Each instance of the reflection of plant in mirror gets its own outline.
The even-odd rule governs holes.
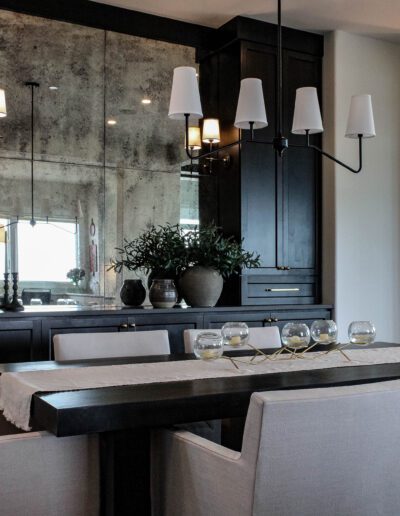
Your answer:
[[[147,274],[152,271],[154,277],[160,275],[164,277],[169,275],[172,279],[180,274],[187,264],[187,255],[184,232],[179,225],[167,225],[163,226],[152,226],[138,237],[132,241],[124,240],[124,244],[122,248],[116,248],[121,258],[113,260],[109,270],[112,269],[119,273],[124,267],[131,271],[142,270]]]
[[[215,268],[224,278],[239,272],[241,267],[259,267],[260,263],[259,256],[246,251],[242,247],[242,242],[236,242],[233,236],[227,238],[223,237],[218,227],[214,225],[209,225],[189,231],[185,230],[179,225],[170,225],[164,226],[152,226],[138,237],[130,242],[126,238],[123,248],[117,248],[120,258],[112,261],[110,268],[120,273],[124,267],[131,271],[142,270],[146,273],[161,274],[165,277],[169,275],[174,279],[190,266],[197,265]]]
[[[67,274],[67,278],[70,279],[75,286],[78,286],[80,281],[85,277],[85,272],[83,269],[77,268],[72,268]]]

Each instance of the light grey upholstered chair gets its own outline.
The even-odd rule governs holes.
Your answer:
[[[107,333],[86,333],[64,334],[53,335],[55,361],[79,360],[101,358],[108,358],[170,354],[170,346],[167,330],[158,330],[156,331],[139,331]]]
[[[159,431],[154,433],[152,446],[153,516],[322,516],[394,516],[400,513],[400,381],[386,382],[333,388],[278,391],[253,394],[248,411],[242,450],[235,452],[184,431]]]
[[[281,348],[281,342],[279,329],[276,325],[269,327],[254,327],[249,328],[249,342],[254,346],[260,349],[263,348]],[[192,353],[195,340],[199,333],[210,331],[213,332],[220,333],[221,329],[186,329],[184,332],[184,337],[185,353]]]
[[[46,432],[33,432],[0,436],[0,515],[8,516],[99,516],[99,483],[98,440],[97,436],[83,436],[58,438]]]

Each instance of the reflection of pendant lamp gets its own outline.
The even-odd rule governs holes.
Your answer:
[[[34,215],[34,94],[35,88],[39,87],[39,83],[29,81],[24,84],[31,89],[31,218],[30,223],[32,227],[36,225],[36,221]]]
[[[0,118],[3,118],[7,116],[6,101],[5,95],[5,91],[4,89],[0,89]]]
[[[7,236],[7,231],[5,227],[3,226],[4,227],[0,227],[0,243],[4,244],[5,246],[5,261],[4,272],[7,273],[8,271],[8,264],[7,245],[7,241],[8,243]]]

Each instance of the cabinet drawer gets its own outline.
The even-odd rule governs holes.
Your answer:
[[[315,284],[311,283],[248,283],[248,298],[259,298],[302,297],[313,297],[315,294]]]

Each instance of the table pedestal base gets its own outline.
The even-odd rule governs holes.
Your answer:
[[[149,516],[151,512],[150,487],[150,429],[145,429],[107,432],[100,433],[100,464],[101,516],[132,516]]]

